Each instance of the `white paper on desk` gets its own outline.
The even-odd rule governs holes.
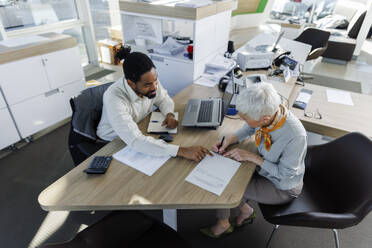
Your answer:
[[[202,76],[193,82],[195,83],[193,84],[196,84],[209,87],[213,87],[218,83],[214,80],[212,80],[208,78]]]
[[[23,46],[28,44],[42,42],[48,40],[49,38],[36,35],[32,36],[30,36],[19,38],[13,38],[2,41],[0,41],[0,45],[2,45],[8,47],[14,47]]]
[[[339,90],[328,89],[326,90],[328,102],[338,103],[341,104],[353,106],[354,105],[352,100],[350,92],[343,91]]]
[[[171,134],[176,134],[178,130],[178,128],[177,127],[173,129],[166,128],[166,126],[162,126],[162,122],[164,121],[165,117],[161,112],[152,112],[150,119],[150,120],[147,131],[149,133],[154,133],[167,132]],[[178,120],[178,112],[175,113],[175,119]]]
[[[113,158],[149,176],[151,176],[171,157],[169,156],[165,156],[159,157],[145,154],[138,152],[135,151],[128,146],[126,146],[126,147],[114,154],[113,153]]]
[[[214,156],[212,157],[208,155],[196,166],[186,178],[185,180],[210,192],[220,196],[238,169],[241,163],[214,153]]]

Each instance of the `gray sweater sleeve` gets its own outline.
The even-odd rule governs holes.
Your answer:
[[[255,134],[255,128],[251,128],[247,123],[243,123],[245,124],[234,134],[238,137],[238,141],[241,142],[247,138]]]
[[[306,154],[306,146],[307,142],[306,140],[306,136],[298,136],[289,141],[289,142],[284,148],[279,160],[278,163],[273,163],[265,159],[261,165],[261,169],[266,171],[268,175],[266,177],[271,180],[275,183],[279,183],[280,181],[292,178],[302,173],[304,169],[303,164],[304,158]]]

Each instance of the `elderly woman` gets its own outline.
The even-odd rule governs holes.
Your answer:
[[[282,204],[290,201],[300,195],[303,185],[303,179],[305,167],[304,162],[307,145],[307,137],[305,129],[299,120],[281,104],[281,99],[271,84],[265,83],[260,83],[250,86],[238,95],[236,106],[241,119],[245,121],[244,126],[233,135],[225,139],[222,145],[220,141],[213,146],[214,151],[241,162],[246,161],[254,163],[257,167],[257,172],[253,176],[244,194],[241,204],[236,208],[231,211],[236,217],[231,225],[229,221],[230,213],[230,209],[225,209],[217,210],[217,216],[218,220],[216,224],[210,228],[200,229],[203,233],[211,237],[218,237],[224,234],[232,232],[234,228],[253,221],[255,214],[253,209],[246,201],[253,200],[260,203],[267,204]],[[240,142],[253,135],[255,136],[255,141],[259,154],[255,154],[246,150],[237,148],[227,151],[227,148],[232,144]]]

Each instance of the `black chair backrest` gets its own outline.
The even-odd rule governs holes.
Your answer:
[[[349,29],[348,36],[349,37],[355,39],[356,39],[358,35],[365,18],[367,11],[364,11],[358,18],[355,23],[350,23],[350,25],[354,25]]]
[[[319,29],[313,28],[307,28],[295,39],[293,40],[300,42],[308,44],[312,46],[311,51],[315,50],[314,49],[322,47],[326,47],[327,44],[330,36],[330,32]]]
[[[327,194],[333,202],[337,203],[339,207],[337,211],[342,212],[353,212],[359,216],[365,216],[368,212],[372,210],[372,140],[359,133],[350,133],[326,144],[313,146],[309,146],[305,162],[306,166],[305,181],[309,180],[317,182]]]
[[[98,139],[96,134],[96,130],[100,120],[102,114],[103,100],[103,94],[112,83],[107,83],[105,84],[89,88],[82,91],[81,94],[76,97],[70,99],[70,103],[73,114],[71,124],[73,131],[85,137],[94,141]]]

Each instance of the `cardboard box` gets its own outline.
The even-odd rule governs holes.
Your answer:
[[[116,62],[115,59],[115,55],[117,51],[118,50],[119,50],[122,44],[119,42],[107,39],[103,40],[98,41],[98,48],[99,52],[100,62],[114,65],[118,64],[117,60]]]
[[[118,26],[113,26],[109,28],[110,35],[112,40],[117,41],[123,43],[122,38],[122,30],[120,25]]]

